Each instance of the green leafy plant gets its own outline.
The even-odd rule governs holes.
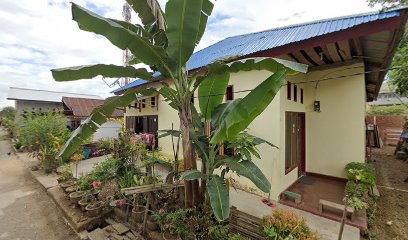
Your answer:
[[[70,133],[66,126],[67,119],[63,115],[59,114],[53,114],[49,113],[42,115],[36,115],[28,116],[24,122],[21,128],[19,139],[24,147],[31,152],[36,152],[40,151],[40,149],[45,147],[49,149],[51,148],[55,148],[55,142],[57,137],[59,144],[64,143],[70,137]]]
[[[407,115],[408,113],[408,107],[404,105],[388,106],[381,106],[371,105],[367,110],[367,115],[377,116],[386,115]]]
[[[351,197],[347,199],[347,206],[353,207],[357,210],[366,209],[368,206],[369,205],[360,198],[356,197]]]
[[[346,184],[345,190],[345,194],[349,197],[353,197],[362,198],[367,195],[368,189],[369,188],[365,185],[364,184],[353,181],[348,181]]]
[[[239,55],[228,59],[221,59],[201,68],[194,72],[188,70],[187,63],[204,34],[208,19],[213,9],[213,3],[209,0],[168,0],[164,12],[156,0],[151,1],[143,0],[126,0],[139,16],[142,23],[134,25],[123,21],[105,18],[72,3],[72,10],[73,20],[77,22],[81,29],[104,36],[114,45],[123,50],[128,49],[133,55],[128,65],[143,63],[149,66],[152,70],[161,73],[156,77],[153,72],[143,68],[135,68],[131,66],[119,66],[100,64],[52,70],[53,78],[58,81],[69,81],[81,79],[90,79],[99,75],[116,78],[126,77],[143,79],[149,82],[160,82],[159,90],[140,88],[126,90],[122,96],[116,96],[107,100],[104,105],[94,110],[93,114],[81,125],[74,135],[67,143],[60,155],[64,159],[76,150],[83,140],[89,138],[96,130],[98,125],[104,123],[117,107],[124,107],[134,101],[139,101],[137,95],[149,96],[157,91],[170,106],[178,112],[183,153],[184,168],[190,170],[196,168],[196,162],[189,129],[200,126],[196,125],[199,119],[194,105],[190,100],[197,89],[200,96],[207,95],[200,103],[200,109],[206,121],[211,118],[213,108],[221,102],[227,86],[230,74],[241,71],[264,70],[271,72],[270,76],[244,98],[233,102],[223,113],[224,118],[220,119],[219,129],[211,139],[211,144],[216,144],[235,136],[245,129],[269,104],[285,81],[285,77],[298,71],[306,72],[307,66],[271,58],[243,59]],[[190,207],[198,203],[200,199],[197,179],[185,179],[186,206]],[[223,184],[223,179],[215,178],[208,179],[209,187],[214,190]],[[217,214],[220,219],[227,219],[227,211],[221,216]],[[164,81],[160,79],[170,79],[173,86]]]
[[[113,140],[111,139],[102,139],[100,140],[99,140],[97,144],[99,149],[102,149],[106,152],[104,153],[109,153],[113,152],[114,147],[113,142]]]
[[[60,177],[62,181],[66,181],[72,179],[73,175],[72,174],[72,169],[71,164],[67,163],[63,164],[61,168],[59,173],[60,175]]]
[[[265,238],[265,239],[276,240],[287,240],[291,239],[304,240],[316,240],[320,239],[319,235],[311,230],[307,225],[304,219],[300,218],[292,212],[279,209],[274,211],[272,215],[263,218],[262,228],[262,232]]]
[[[368,187],[372,187],[376,184],[375,170],[373,165],[366,163],[350,162],[352,163],[347,164],[345,168],[346,169],[346,173],[348,180],[359,182],[368,186]]]

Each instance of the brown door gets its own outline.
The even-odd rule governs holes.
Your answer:
[[[285,169],[286,173],[290,172],[297,167],[298,169],[298,176],[304,175],[305,171],[305,114],[297,112],[286,112],[286,134],[285,136],[286,140],[285,149],[286,147],[285,156]]]

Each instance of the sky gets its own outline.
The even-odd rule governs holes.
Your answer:
[[[90,80],[83,80],[71,82],[55,82],[49,69],[100,63],[121,65],[123,52],[101,36],[89,32],[81,31],[72,19],[69,0],[0,0],[0,108],[15,103],[6,99],[9,87],[19,87],[80,93],[95,94],[104,97],[111,96],[110,92],[117,87],[111,88],[104,82],[100,76]],[[305,22],[372,11],[379,9],[368,7],[366,0],[278,0],[217,0],[205,34],[196,50],[202,49],[227,37],[247,33]],[[122,19],[122,7],[125,0],[71,0],[74,2],[105,17]],[[136,13],[132,12],[132,22],[139,23]],[[158,0],[164,9],[165,0]],[[116,79],[106,79],[107,83],[111,83]]]

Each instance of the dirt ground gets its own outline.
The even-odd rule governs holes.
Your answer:
[[[377,176],[377,183],[381,196],[378,200],[378,207],[375,214],[375,225],[372,231],[375,233],[376,239],[383,240],[408,240],[408,192],[403,192],[408,190],[408,182],[403,182],[408,176],[408,164],[395,158],[394,154],[395,147],[389,147],[389,146],[382,149],[372,149],[372,161],[376,168]],[[385,187],[395,188],[393,189],[389,189]]]
[[[40,185],[27,172],[23,163],[11,153],[11,149],[9,141],[1,138],[5,133],[0,129],[0,240],[29,240],[78,240],[77,236],[65,222],[59,213],[55,205]]]

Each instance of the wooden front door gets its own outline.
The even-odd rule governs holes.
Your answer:
[[[305,113],[297,112],[286,112],[286,126],[285,141],[286,139],[285,148],[285,172],[287,173],[298,167],[298,176],[304,175],[305,171],[305,118]]]

